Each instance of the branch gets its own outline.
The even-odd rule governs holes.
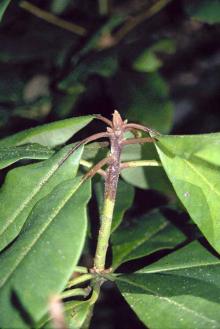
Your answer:
[[[32,4],[27,1],[21,1],[19,5],[22,8],[36,16],[50,23],[63,29],[67,30],[80,36],[86,36],[87,34],[87,30],[83,27],[73,23],[68,22],[63,19],[60,18],[55,15],[40,8]]]
[[[119,30],[113,35],[114,41],[114,45],[115,45],[121,41],[129,32],[135,28],[145,20],[150,18],[156,14],[164,8],[168,3],[172,1],[173,0],[160,0],[155,3],[149,8],[145,11],[135,17],[133,17],[129,18]]]
[[[92,168],[93,167],[93,163],[86,160],[81,159],[80,162],[81,165],[88,168]],[[104,170],[100,169],[99,168],[96,172],[101,175],[101,176],[106,177],[106,174]]]

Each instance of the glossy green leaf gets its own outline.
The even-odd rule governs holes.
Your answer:
[[[42,146],[38,144],[26,144],[28,145],[24,145],[12,147],[0,147],[0,169],[2,169],[22,159],[36,159],[40,160],[47,159],[51,156],[53,155],[54,151],[48,148],[49,147]]]
[[[219,222],[220,204],[220,172],[219,168],[220,164],[219,148],[220,138],[220,133],[210,134],[188,136],[161,136],[156,144],[159,155],[164,168],[179,198],[189,213],[192,219],[197,225],[208,240],[215,249],[220,253],[220,226]]]
[[[69,154],[72,146],[66,146],[51,158],[45,161],[35,164],[28,165],[13,169],[8,174],[0,191],[0,249],[2,249],[14,239],[20,231],[28,216],[31,210],[36,203],[38,201],[50,192],[58,184],[67,179],[75,177],[82,153],[82,147],[73,153],[75,154]]]
[[[126,210],[130,208],[133,202],[134,196],[134,188],[130,185],[121,180],[119,180],[116,199],[115,204],[114,212],[113,216],[111,232],[115,231],[122,221]],[[101,182],[97,182],[95,185],[95,189],[98,201],[99,207],[99,211],[101,217],[102,211],[103,200],[104,192],[104,184],[101,180]]]
[[[209,252],[197,242],[193,242],[185,247],[168,255],[150,266],[130,275],[122,275],[117,278],[117,284],[122,294],[132,309],[146,326],[153,329],[168,329],[172,328],[187,329],[220,328],[220,259]]]
[[[46,146],[50,147],[54,147],[58,145],[63,144],[73,136],[77,132],[91,122],[94,117],[90,115],[88,116],[84,116],[67,119],[43,125],[23,131],[11,136],[5,138],[0,141],[0,147],[7,146],[16,146],[28,143],[37,143]]]
[[[112,267],[116,268],[120,265],[125,262],[143,257],[148,255],[156,251],[164,249],[169,249],[173,248],[186,239],[185,235],[180,231],[170,222],[158,211],[156,211],[149,214],[136,219],[130,226],[122,226],[117,229],[113,234],[111,238],[112,246],[113,259],[112,263]]]
[[[191,2],[186,6],[186,10],[187,12],[192,18],[202,22],[210,23],[208,24],[220,23],[220,1],[218,0],[203,0],[197,1],[199,0],[192,2]]]
[[[1,0],[0,7],[0,22],[2,19],[3,15],[6,10],[8,6],[11,1],[12,0]]]
[[[166,175],[162,166],[148,166],[144,167],[140,167],[123,169],[121,172],[121,175],[125,181],[134,186],[143,189],[154,189],[164,193],[172,197],[172,200],[175,200],[175,193]],[[143,145],[137,144],[125,146],[122,153],[122,161],[143,160],[156,160],[160,162],[160,160],[154,145],[152,143],[148,143]]]
[[[50,296],[59,293],[63,290],[77,263],[81,254],[86,235],[86,205],[90,196],[89,182],[82,184],[82,179],[80,177],[60,183],[49,195],[36,204],[29,217],[27,225],[13,245],[3,253],[0,258],[1,269],[0,278],[0,287],[1,291],[0,298],[1,317],[0,322],[0,327],[24,328],[24,322],[20,313],[14,307],[13,300],[15,300],[15,294],[19,303],[34,321],[39,321],[46,313],[48,309],[48,301]]]

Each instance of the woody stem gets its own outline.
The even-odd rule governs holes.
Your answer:
[[[98,272],[105,270],[106,256],[109,242],[109,238],[111,233],[111,227],[116,196],[117,188],[118,181],[120,173],[120,164],[121,146],[121,142],[123,135],[123,133],[119,136],[113,133],[110,137],[111,147],[111,160],[108,168],[106,173],[104,199],[103,210],[101,218],[101,224],[98,237],[97,246],[94,263],[94,269]]]

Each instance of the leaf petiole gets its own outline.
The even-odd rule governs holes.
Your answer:
[[[90,273],[86,274],[84,274],[69,281],[67,285],[68,288],[72,287],[79,284],[83,283],[90,280],[94,278],[94,275]]]
[[[64,299],[67,298],[79,296],[87,297],[91,291],[91,287],[86,287],[88,288],[78,288],[67,290],[61,293],[60,298]]]

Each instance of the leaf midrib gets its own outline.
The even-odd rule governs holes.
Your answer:
[[[183,304],[178,303],[167,297],[161,296],[156,292],[151,290],[151,289],[146,288],[146,287],[136,283],[132,282],[127,279],[127,281],[124,277],[123,279],[119,278],[119,280],[127,283],[128,284],[132,285],[141,289],[144,291],[149,292],[160,299],[164,300],[170,303],[175,305],[179,308],[186,310],[188,313],[192,313],[196,316],[202,319],[212,323],[219,324],[218,322],[214,320],[204,316],[204,315],[197,312],[196,311],[186,307],[187,306],[181,305]],[[131,292],[130,294],[132,294]]]
[[[15,265],[8,274],[2,281],[0,284],[0,288],[4,287],[3,286],[8,280],[25,258],[31,250],[34,245],[35,245],[42,235],[46,230],[53,220],[58,214],[72,196],[81,185],[83,182],[83,180],[81,180],[67,196],[60,205],[61,206],[57,207],[48,219],[49,219],[46,223],[38,233],[35,238],[35,239],[32,240],[32,242],[27,249],[25,249],[24,253],[22,253],[20,258],[18,258],[16,263],[13,265]]]
[[[195,268],[200,267],[213,266],[220,265],[220,261],[216,262],[204,263],[197,264],[189,266],[181,266],[175,267],[175,266],[162,269],[157,269],[147,270],[147,272],[142,272],[140,271],[135,273],[145,274],[152,273],[154,273],[163,272],[179,270]]]
[[[36,195],[44,186],[58,169],[61,167],[64,162],[64,161],[60,161],[63,160],[65,157],[65,161],[67,158],[64,156],[67,155],[68,155],[69,151],[69,149],[66,154],[64,155],[63,155],[63,159],[59,159],[59,161],[53,166],[52,166],[51,170],[47,172],[40,182],[38,186],[34,189],[33,188],[32,193],[28,194],[28,196],[21,205],[22,206],[18,207],[16,212],[14,212],[14,216],[9,217],[6,222],[6,224],[2,229],[0,232],[0,237],[16,219],[17,217],[21,215],[22,212],[29,203],[33,200]]]

